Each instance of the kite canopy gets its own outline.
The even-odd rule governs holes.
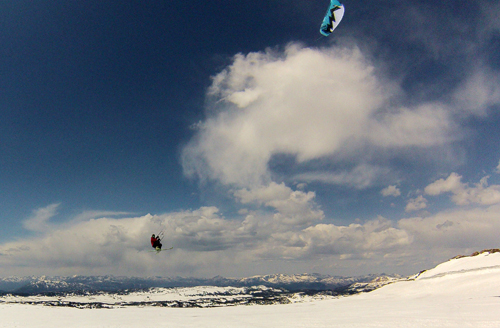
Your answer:
[[[329,7],[325,16],[322,24],[320,28],[320,33],[325,36],[327,36],[332,33],[334,29],[338,26],[344,14],[344,6],[337,0],[331,0]]]

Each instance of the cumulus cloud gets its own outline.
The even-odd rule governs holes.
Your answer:
[[[238,264],[294,260],[307,261],[324,255],[350,257],[359,253],[387,251],[409,243],[411,238],[404,232],[393,227],[389,220],[381,218],[361,224],[352,224],[348,226],[339,226],[314,222],[322,218],[322,211],[315,212],[303,205],[309,201],[297,199],[288,189],[288,195],[283,194],[279,202],[275,196],[269,198],[277,213],[271,214],[254,212],[239,220],[224,218],[216,207],[203,207],[197,210],[126,218],[94,218],[68,225],[59,224],[35,238],[0,245],[0,274],[20,274],[29,266],[30,272],[41,274],[132,274],[147,275],[165,272],[180,274],[191,270],[198,275],[216,274],[222,267],[228,272]],[[160,230],[164,232],[163,245],[174,246],[174,250],[168,253],[169,260],[159,262],[155,254],[149,253],[149,235]],[[252,195],[241,192],[244,201],[262,200],[267,197]],[[318,216],[306,220],[299,218],[302,211],[304,215]],[[284,188],[278,185],[270,188]]]
[[[464,187],[461,181],[461,176],[456,173],[452,173],[447,179],[440,179],[429,185],[424,190],[426,194],[433,195],[438,195],[444,192],[449,192],[462,190]]]
[[[421,210],[427,208],[427,199],[426,199],[421,195],[416,198],[410,199],[405,209],[406,212],[411,212]]]
[[[320,222],[324,214],[311,206],[311,201],[306,194],[296,194],[283,185],[275,185],[259,190],[242,190],[238,192],[241,202],[265,202],[275,209],[274,213],[250,210],[243,219],[227,218],[215,207],[203,207],[193,210],[125,218],[100,217],[74,221],[70,224],[56,223],[33,238],[0,244],[0,275],[41,274],[56,275],[91,274],[140,275],[178,275],[211,276],[223,273],[237,275],[245,275],[259,267],[267,272],[274,267],[281,272],[289,263],[293,263],[293,272],[314,268],[322,272],[328,271],[334,264],[337,269],[345,268],[344,273],[350,275],[360,274],[360,267],[367,266],[365,273],[399,268],[398,272],[415,273],[433,261],[463,253],[465,249],[475,250],[494,246],[497,240],[497,232],[500,228],[499,205],[461,210],[452,210],[422,217],[405,218],[395,222],[380,216],[372,220],[344,225]],[[156,232],[164,231],[163,245],[175,248],[161,256],[167,256],[168,260],[158,262],[158,256],[150,251],[149,238],[152,232]],[[310,216],[306,221],[292,215],[302,213]],[[422,256],[423,248],[428,256]]]
[[[214,110],[200,126],[197,134],[183,150],[182,161],[185,173],[190,176],[219,181],[224,184],[245,187],[269,183],[272,179],[268,163],[275,154],[291,154],[300,163],[323,158],[360,151],[366,147],[427,147],[441,145],[451,140],[450,133],[454,126],[448,114],[447,107],[439,103],[420,104],[406,107],[393,107],[393,98],[399,91],[397,84],[379,76],[374,66],[359,49],[340,47],[316,49],[290,45],[282,52],[270,51],[235,55],[232,65],[214,77],[209,93],[217,102]],[[327,173],[319,171],[298,176],[308,181],[319,180],[334,183],[361,184],[345,174]]]
[[[159,274],[156,270],[171,268],[171,263],[161,268],[157,267],[158,261],[148,253],[150,233],[164,230],[164,244],[173,245],[181,250],[173,255],[176,262],[182,270],[195,263],[204,263],[197,255],[207,252],[214,253],[234,247],[244,242],[245,235],[240,236],[237,232],[239,224],[223,219],[216,207],[203,207],[194,211],[186,211],[157,216],[147,215],[139,217],[119,218],[102,217],[96,218],[85,215],[88,219],[68,220],[63,223],[52,223],[51,228],[44,230],[40,236],[0,245],[0,265],[2,274],[23,274],[28,266],[33,274],[127,274],[144,275]],[[188,260],[184,258],[189,252],[194,256]],[[208,254],[205,259],[213,258],[213,254]],[[42,213],[41,209],[36,213]]]
[[[401,195],[401,191],[396,187],[398,186],[392,185],[381,190],[381,194],[385,197],[391,196],[396,197],[400,196]]]
[[[239,199],[241,203],[245,204],[250,203],[263,203],[267,205],[267,206],[271,206],[271,203],[280,200],[284,200],[289,199],[293,193],[292,189],[288,187],[283,183],[279,184],[272,182],[267,186],[261,186],[252,190],[244,189],[238,190],[233,193]]]
[[[488,176],[482,178],[480,182],[471,187],[468,184],[461,181],[462,177],[456,173],[452,173],[447,179],[440,179],[429,185],[425,189],[425,193],[433,196],[445,193],[451,193],[452,195],[451,200],[458,205],[467,205],[473,203],[483,205],[491,205],[500,203],[500,185],[496,185],[488,186]]]
[[[403,266],[417,263],[428,236],[447,233],[466,225],[478,225],[474,229],[481,233],[487,233],[479,227],[493,223],[481,217],[475,222],[471,222],[468,215],[457,211],[455,220],[443,213],[435,215],[426,212],[426,217],[391,221],[380,217],[345,225],[332,224],[336,218],[327,218],[315,200],[315,193],[292,189],[284,183],[277,183],[274,163],[281,155],[293,164],[290,176],[281,177],[284,182],[319,183],[362,189],[394,183],[395,172],[390,169],[391,156],[410,156],[414,159],[416,151],[426,149],[435,152],[445,149],[461,135],[460,120],[467,116],[483,117],[488,114],[488,108],[498,103],[498,78],[480,65],[466,70],[462,81],[450,88],[442,98],[428,101],[406,95],[400,80],[387,78],[380,66],[369,54],[354,47],[304,48],[291,43],[286,49],[235,55],[231,65],[215,76],[208,92],[210,107],[205,120],[199,124],[195,135],[182,151],[182,164],[186,175],[203,180],[213,180],[229,187],[238,204],[247,207],[238,212],[246,217],[241,221],[219,217],[220,225],[230,227],[220,233],[222,245],[231,245],[228,250],[253,263],[293,261],[312,261],[319,258],[352,261],[378,261]],[[493,205],[496,186],[488,187],[486,179],[472,188],[451,177],[440,186],[438,182],[408,201],[405,210],[413,215],[428,207],[428,200],[423,197],[449,192],[472,203]],[[402,192],[395,184],[380,190],[383,197],[400,197]],[[436,41],[440,48],[435,52],[448,56],[447,47]],[[479,236],[470,237],[471,245],[483,245]],[[435,241],[437,253],[442,254],[443,243]],[[455,249],[449,249],[451,257],[457,254]]]
[[[250,190],[246,189],[239,190],[234,193],[235,197],[243,204],[253,203],[262,204],[273,208],[277,211],[274,215],[275,220],[286,224],[299,225],[308,224],[324,219],[324,214],[314,202],[315,192],[294,191],[283,183],[279,184],[273,182],[266,186]]]
[[[332,224],[321,224],[310,227],[301,232],[301,236],[315,253],[336,253],[344,255],[362,252],[375,252],[383,250],[385,251],[411,243],[411,238],[406,232],[393,227],[392,222],[379,216],[376,220],[369,221],[364,224],[351,224],[347,226],[336,226]]]

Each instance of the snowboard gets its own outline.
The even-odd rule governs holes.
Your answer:
[[[153,252],[160,253],[162,251],[170,250],[174,248],[172,247],[169,248],[155,249],[148,252]]]

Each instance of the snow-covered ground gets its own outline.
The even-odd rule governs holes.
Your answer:
[[[206,308],[170,308],[147,306],[143,307],[135,306],[119,307],[111,309],[81,309],[12,303],[8,303],[6,299],[0,300],[0,328],[40,327],[63,328],[78,327],[108,328],[121,327],[253,327],[347,327],[351,328],[382,327],[475,327],[500,327],[500,253],[484,253],[477,256],[451,260],[421,274],[414,281],[400,281],[383,287],[372,292],[335,299],[318,300],[281,305],[261,305]]]
[[[310,296],[299,293],[289,293],[284,290],[261,286],[236,288],[232,287],[198,286],[200,287],[172,288],[151,288],[141,291],[104,292],[84,293],[61,293],[45,295],[41,294],[25,296],[8,294],[0,297],[0,304],[22,304],[87,308],[113,308],[131,306],[190,307],[207,307],[230,306],[250,304],[279,304],[323,299],[331,296],[319,294]]]

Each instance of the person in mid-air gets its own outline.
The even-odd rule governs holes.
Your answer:
[[[160,250],[162,246],[160,237],[153,234],[152,233],[151,242],[152,247],[158,250]]]

